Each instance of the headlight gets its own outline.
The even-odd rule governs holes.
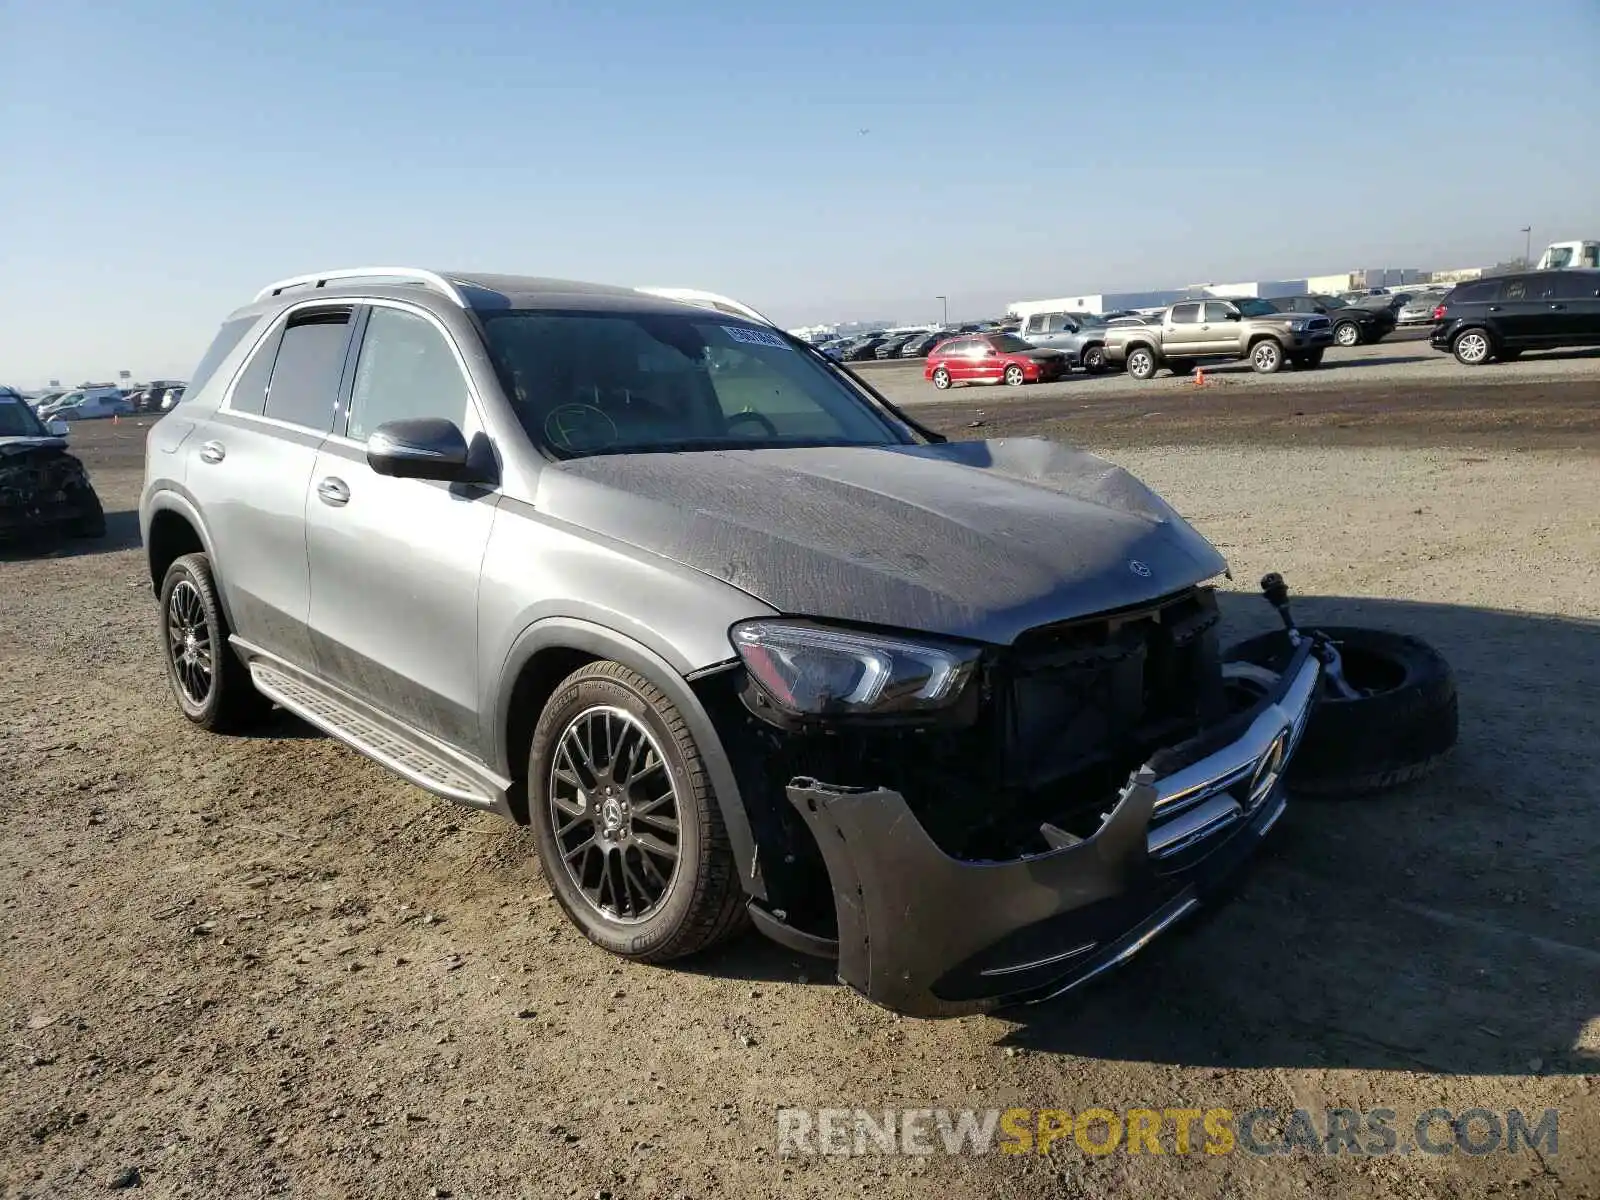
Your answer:
[[[778,706],[794,714],[876,715],[924,712],[948,707],[958,700],[976,667],[980,652],[977,648],[951,643],[913,641],[798,622],[758,620],[735,625],[730,633],[731,642],[753,678]]]

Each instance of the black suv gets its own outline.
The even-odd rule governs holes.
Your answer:
[[[1377,342],[1394,330],[1397,318],[1394,309],[1387,307],[1370,307],[1352,304],[1336,296],[1321,294],[1302,295],[1271,298],[1266,301],[1280,312],[1314,313],[1327,315],[1334,328],[1334,344],[1345,347]]]
[[[1568,269],[1515,274],[1461,284],[1446,295],[1434,312],[1434,328],[1430,341],[1434,349],[1450,351],[1463,365],[1478,366],[1491,360],[1514,361],[1524,350],[1576,346],[1600,346],[1600,269]]]

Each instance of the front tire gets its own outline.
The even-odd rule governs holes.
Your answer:
[[[259,723],[270,710],[270,702],[255,689],[247,668],[229,645],[229,626],[222,610],[206,554],[197,552],[178,557],[166,571],[160,592],[162,647],[170,685],[185,717],[200,727],[217,733],[241,731]]]
[[[1458,362],[1466,366],[1481,366],[1486,364],[1494,354],[1494,345],[1486,330],[1479,328],[1470,328],[1457,334],[1452,342],[1452,353]]]
[[[1334,340],[1337,345],[1347,348],[1359,345],[1362,339],[1360,327],[1354,321],[1342,321],[1334,329]]]
[[[1256,343],[1250,350],[1250,362],[1255,372],[1262,374],[1276,374],[1283,366],[1284,356],[1282,348],[1276,340],[1267,338]]]
[[[1108,368],[1103,345],[1095,344],[1087,347],[1083,351],[1081,360],[1083,368],[1088,374],[1097,375],[1105,373]]]
[[[581,668],[560,685],[537,720],[530,747],[528,773],[529,811],[546,880],[569,920],[595,944],[625,958],[659,963],[694,953],[725,939],[744,925],[745,911],[732,849],[701,755],[680,712],[660,689],[622,664],[605,660]]]
[[[1024,370],[1019,366],[1014,364],[1006,367],[1003,376],[1004,383],[1008,386],[1015,387],[1020,387],[1026,382]]]
[[[936,389],[941,390],[947,390],[951,385],[952,381],[948,371],[942,367],[936,369],[932,375],[932,381]]]
[[[106,536],[106,521],[102,505],[96,493],[91,489],[86,489],[87,497],[81,507],[80,513],[71,523],[68,528],[69,537],[85,539],[98,539]]]

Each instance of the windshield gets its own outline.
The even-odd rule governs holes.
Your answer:
[[[10,437],[15,436],[31,437],[48,436],[48,432],[30,407],[19,397],[13,394],[0,394],[0,436]]]
[[[1262,317],[1278,315],[1278,310],[1267,301],[1255,298],[1237,298],[1228,300],[1246,317]]]
[[[1034,349],[1031,343],[1018,336],[1010,334],[988,336],[987,341],[1000,353],[1015,353]]]
[[[1572,247],[1552,247],[1547,251],[1546,264],[1549,269],[1560,269],[1568,267],[1574,258]]]
[[[736,320],[704,316],[516,310],[483,314],[489,352],[520,420],[532,438],[561,455],[772,447],[913,444],[912,432],[872,404],[814,356],[798,348],[778,332]]]

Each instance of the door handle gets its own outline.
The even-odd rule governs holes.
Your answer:
[[[1497,312],[1502,311],[1502,306],[1498,305],[1490,305],[1487,311],[1493,312]]]
[[[1567,306],[1563,303],[1552,303],[1549,307],[1553,310],[1564,310]]]
[[[213,440],[203,444],[199,451],[199,456],[203,462],[214,464],[222,461],[226,453],[225,448],[220,442]]]
[[[347,504],[350,498],[350,491],[347,484],[339,478],[330,476],[323,479],[318,483],[317,492],[320,499],[325,503],[331,506],[339,507]]]

